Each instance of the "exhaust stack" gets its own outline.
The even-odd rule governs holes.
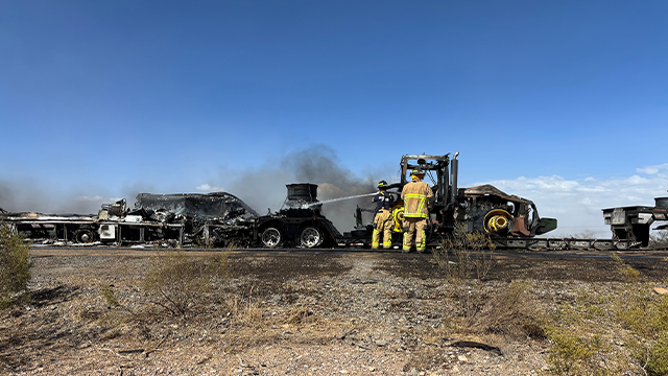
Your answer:
[[[318,203],[317,196],[317,191],[318,185],[314,184],[306,183],[302,183],[300,184],[292,184],[286,185],[288,192],[285,204],[288,208],[301,208],[307,206],[311,204]]]
[[[450,178],[452,188],[450,193],[451,197],[450,202],[454,204],[456,202],[458,191],[457,185],[458,169],[458,162],[457,158],[460,152],[456,152],[453,156],[451,163],[451,180]]]

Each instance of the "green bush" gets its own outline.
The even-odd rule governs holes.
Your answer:
[[[31,277],[30,272],[31,262],[28,255],[30,244],[26,242],[24,237],[16,232],[7,224],[0,224],[0,300],[6,302],[10,299],[11,295],[19,292],[26,291],[28,283]]]

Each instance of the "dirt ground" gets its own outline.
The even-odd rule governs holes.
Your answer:
[[[22,375],[439,375],[537,375],[547,370],[546,353],[550,345],[538,329],[519,335],[508,330],[482,330],[450,326],[467,304],[459,286],[457,294],[443,269],[431,255],[391,253],[347,253],[309,252],[275,253],[232,252],[225,257],[226,266],[214,289],[202,288],[191,294],[206,294],[206,300],[190,295],[183,313],[166,302],[146,294],[146,274],[160,258],[175,253],[168,251],[34,249],[30,299],[0,311],[0,373]],[[548,312],[584,288],[606,290],[624,283],[608,253],[577,254],[497,253],[493,258],[493,266],[484,279],[485,295],[492,297],[508,289],[512,282],[523,281],[533,298],[529,304]],[[642,280],[661,287],[668,274],[668,262],[661,261],[667,255],[634,253],[625,261],[640,272]],[[186,256],[194,262],[210,263],[220,252],[188,252]]]

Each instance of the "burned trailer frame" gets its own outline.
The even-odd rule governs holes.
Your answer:
[[[668,197],[655,197],[655,207],[643,206],[633,206],[602,209],[605,224],[610,226],[614,240],[625,241],[631,247],[635,246],[648,247],[650,239],[650,228],[653,223],[657,221],[668,221]],[[668,229],[668,223],[655,228],[657,230],[664,230]]]
[[[89,245],[94,243],[98,240],[97,233],[97,229],[96,216],[92,214],[88,215],[74,214],[60,215],[31,212],[8,212],[0,209],[0,224],[8,224],[17,232],[23,235],[35,243],[48,244],[66,243],[84,245]]]

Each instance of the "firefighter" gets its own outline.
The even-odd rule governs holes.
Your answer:
[[[404,231],[403,252],[410,252],[413,244],[413,238],[415,235],[416,245],[417,252],[424,252],[426,247],[426,238],[424,230],[429,216],[428,209],[429,201],[433,196],[432,190],[427,183],[421,181],[426,174],[421,170],[412,170],[411,175],[412,181],[404,186],[401,195],[404,202],[405,209],[404,214]]]
[[[392,242],[392,230],[394,226],[394,223],[391,211],[394,201],[394,197],[391,193],[387,192],[387,181],[381,180],[378,185],[379,192],[373,197],[372,202],[377,203],[374,219],[374,227],[372,241],[372,249],[378,249],[380,245],[380,236],[382,233],[383,239],[383,248],[387,249],[391,248]]]

